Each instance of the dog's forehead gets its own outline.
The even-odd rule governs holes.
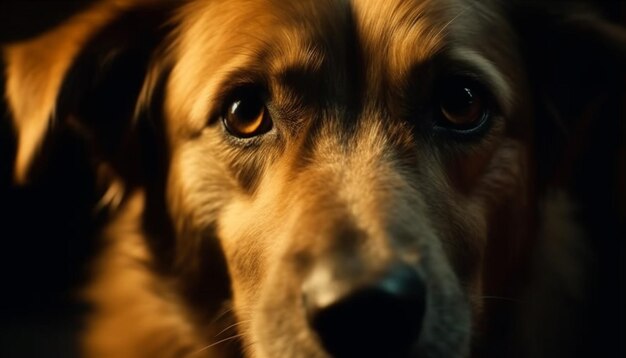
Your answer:
[[[174,34],[172,47],[176,60],[171,74],[168,92],[177,94],[169,97],[166,106],[180,113],[171,113],[173,117],[186,118],[192,128],[201,128],[204,124],[207,113],[226,83],[230,81],[234,74],[246,74],[262,76],[267,76],[287,66],[298,65],[316,66],[316,54],[321,54],[320,49],[332,42],[339,43],[345,34],[349,7],[346,2],[331,0],[307,0],[297,1],[265,0],[245,1],[235,0],[231,1],[192,1],[182,8],[178,15],[178,29]]]
[[[380,77],[393,77],[387,83],[399,82],[415,65],[445,50],[457,48],[473,55],[482,52],[491,52],[493,56],[483,63],[500,62],[494,48],[505,48],[506,37],[497,34],[488,36],[489,27],[499,21],[493,6],[462,0],[351,0],[313,0],[291,1],[268,0],[236,1],[192,1],[180,11],[179,30],[174,37],[177,60],[173,70],[170,92],[178,94],[167,107],[186,112],[171,115],[188,119],[194,128],[203,128],[207,115],[224,86],[236,72],[253,75],[245,80],[254,81],[261,77],[269,78],[290,68],[320,70],[325,62],[333,73],[319,73],[319,80],[325,78],[336,85],[341,82],[349,82],[349,77],[344,73],[360,66],[365,72],[356,75],[365,77],[365,83],[375,87],[381,84]]]
[[[311,47],[322,47],[332,55],[336,55],[348,46],[354,45],[365,50],[367,56],[386,56],[385,60],[393,62],[402,59],[423,59],[431,56],[447,46],[461,44],[467,46],[473,46],[496,25],[497,7],[464,0],[316,0],[283,1],[275,0],[236,1],[193,1],[180,12],[181,27],[177,37],[178,48],[187,55],[192,54],[193,59],[222,64],[229,59],[221,55],[230,50],[230,57],[240,56],[259,57],[274,51],[274,60],[281,60],[279,56],[300,52],[300,62],[308,61]],[[492,39],[498,36],[486,36]]]
[[[518,63],[518,55],[515,48],[515,37],[507,22],[504,9],[498,1],[486,0],[480,2],[463,0],[351,0],[355,38],[359,46],[364,69],[365,84],[374,92],[380,87],[403,85],[407,78],[412,78],[412,71],[423,64],[431,66],[438,62],[439,71],[448,66],[447,71],[472,72],[493,90],[505,113],[513,104],[512,93],[513,89],[506,83],[518,83],[520,74],[511,69],[522,68]]]
[[[179,12],[180,27],[177,38],[178,48],[186,54],[195,50],[203,53],[202,61],[211,61],[214,57],[217,63],[222,63],[229,58],[214,56],[210,56],[230,52],[231,57],[238,55],[256,56],[255,60],[271,51],[288,51],[289,47],[296,48],[306,46],[312,42],[322,42],[331,41],[346,31],[345,26],[349,7],[347,2],[332,0],[307,0],[291,1],[265,0],[245,1],[236,0],[232,1],[192,1]]]
[[[356,35],[361,45],[369,55],[376,56],[382,54],[391,56],[386,59],[393,61],[399,58],[408,58],[417,59],[430,57],[446,45],[446,37],[449,33],[454,22],[464,20],[464,14],[472,9],[461,1],[447,0],[411,0],[407,1],[395,0],[384,1],[368,0],[353,0],[352,4]]]

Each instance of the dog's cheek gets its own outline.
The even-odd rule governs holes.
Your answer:
[[[204,274],[200,272],[213,257],[206,257],[206,252],[203,248],[210,246],[219,247],[224,245],[216,230],[219,225],[219,216],[222,209],[229,201],[233,189],[233,185],[225,173],[220,162],[210,154],[210,148],[206,148],[202,141],[182,143],[172,151],[167,182],[166,197],[168,210],[176,235],[174,244],[176,268],[178,272],[195,274],[200,279]]]
[[[464,195],[455,213],[458,219],[465,221],[466,231],[475,238],[465,248],[470,253],[468,265],[464,270],[472,273],[465,278],[476,315],[482,310],[482,301],[480,297],[492,289],[491,276],[505,277],[507,269],[520,259],[519,253],[525,231],[529,229],[528,220],[528,177],[526,147],[520,142],[513,140],[504,140],[491,152],[468,195]],[[494,258],[507,262],[493,263]],[[499,267],[496,273],[491,267]]]
[[[521,199],[522,203],[526,202],[525,197],[528,189],[526,185],[528,173],[528,156],[527,149],[521,142],[510,139],[502,142],[493,152],[482,174],[473,189],[471,195],[472,200],[477,205],[481,205],[488,210],[492,210],[512,199]]]
[[[447,174],[432,178],[429,182],[437,182],[441,185],[434,185],[423,192],[428,203],[439,203],[429,208],[432,223],[448,260],[472,304],[475,316],[480,315],[481,307],[479,298],[483,289],[483,276],[485,253],[493,232],[494,218],[493,214],[498,212],[504,203],[524,192],[522,177],[524,173],[523,147],[517,142],[505,140],[499,143],[492,143],[472,152],[442,163],[441,170]]]
[[[294,332],[308,332],[302,319],[293,314],[299,310],[292,306],[301,297],[293,295],[299,292],[296,278],[293,271],[285,268],[284,249],[288,242],[287,237],[289,232],[287,220],[278,220],[269,218],[277,215],[284,218],[288,216],[277,214],[281,208],[263,205],[241,198],[232,201],[224,211],[220,218],[219,236],[222,238],[232,280],[233,304],[235,313],[241,323],[238,328],[244,342],[255,346],[255,356],[261,357],[284,356],[295,356],[297,352],[285,353],[296,347],[301,347],[310,343],[310,339],[295,344],[291,339],[284,339]]]
[[[281,216],[282,209],[276,205],[281,200],[274,200],[264,199],[268,194],[269,189],[261,188],[260,193],[266,193],[252,198],[243,193],[235,193],[219,214],[217,229],[226,256],[233,281],[234,296],[236,305],[245,306],[246,311],[250,308],[251,302],[257,302],[259,289],[263,286],[269,266],[278,262],[276,257],[282,243],[281,234],[284,230],[276,226],[275,216]]]
[[[478,184],[481,178],[485,173],[491,157],[493,154],[492,150],[480,150],[468,155],[460,155],[452,159],[450,164],[447,167],[448,176],[451,184],[455,189],[457,191],[463,195],[467,195],[471,193]]]

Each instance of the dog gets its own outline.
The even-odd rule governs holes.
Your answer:
[[[564,188],[580,144],[554,134],[557,124],[584,131],[586,109],[597,107],[605,90],[617,87],[626,47],[624,30],[576,7],[563,9],[519,2],[443,0],[313,0],[291,1],[263,0],[203,1],[107,0],[98,2],[37,37],[5,46],[6,98],[18,140],[13,179],[23,184],[36,174],[54,137],[62,130],[83,141],[98,200],[92,203],[94,227],[100,244],[83,296],[91,305],[83,338],[83,354],[90,357],[424,357],[434,358],[503,356],[514,357],[572,356],[572,347],[550,347],[542,337],[576,335],[571,325],[549,326],[558,319],[549,315],[568,311],[555,296],[580,297],[585,280],[585,229],[576,223],[575,200]],[[548,158],[541,157],[557,142],[565,148]],[[586,77],[579,69],[592,67],[595,75]],[[570,98],[559,98],[563,87],[572,91]]]

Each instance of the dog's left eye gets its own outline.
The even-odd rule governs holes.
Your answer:
[[[452,78],[443,82],[439,88],[437,96],[439,115],[435,124],[437,128],[444,129],[458,133],[469,133],[483,127],[489,114],[487,97],[481,86],[468,79],[460,78]]]
[[[248,138],[260,135],[269,131],[272,127],[272,122],[267,110],[264,99],[255,91],[251,89],[241,91],[235,95],[228,105],[222,117],[224,125],[228,132],[233,135],[240,138]]]

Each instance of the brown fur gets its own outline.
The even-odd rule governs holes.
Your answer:
[[[251,357],[328,357],[308,323],[301,299],[303,286],[328,287],[329,299],[369,283],[398,262],[409,265],[424,276],[428,289],[427,308],[421,333],[412,346],[412,357],[465,357],[489,344],[489,296],[520,292],[516,281],[527,271],[536,236],[547,246],[570,247],[576,256],[580,250],[562,241],[565,235],[546,233],[549,238],[537,234],[536,214],[538,190],[533,181],[533,97],[517,33],[503,4],[496,1],[427,0],[419,1],[277,1],[189,1],[167,7],[170,28],[150,54],[135,107],[126,110],[133,130],[140,128],[145,112],[155,106],[160,169],[144,176],[124,170],[141,165],[150,152],[138,158],[97,148],[96,165],[106,172],[106,192],[100,204],[110,211],[110,219],[102,231],[103,248],[93,269],[93,279],[85,294],[94,307],[84,338],[87,357],[217,357],[242,354]],[[57,105],[68,72],[82,63],[81,50],[121,14],[158,2],[104,1],[36,39],[5,47],[8,100],[20,138],[14,175],[22,181]],[[478,77],[495,102],[490,129],[476,139],[462,140],[430,134],[424,110],[439,78],[454,72]],[[270,132],[244,143],[225,133],[218,116],[228,93],[239,85],[259,85],[269,92],[274,126]],[[88,132],[94,142],[105,141],[78,109],[70,107],[55,120]],[[135,149],[146,143],[124,134],[122,144]],[[577,230],[566,238],[578,241]],[[524,312],[541,312],[541,308],[531,307]],[[114,50],[109,63],[117,64]],[[574,272],[554,275],[577,277]],[[534,287],[550,285],[540,281]]]

